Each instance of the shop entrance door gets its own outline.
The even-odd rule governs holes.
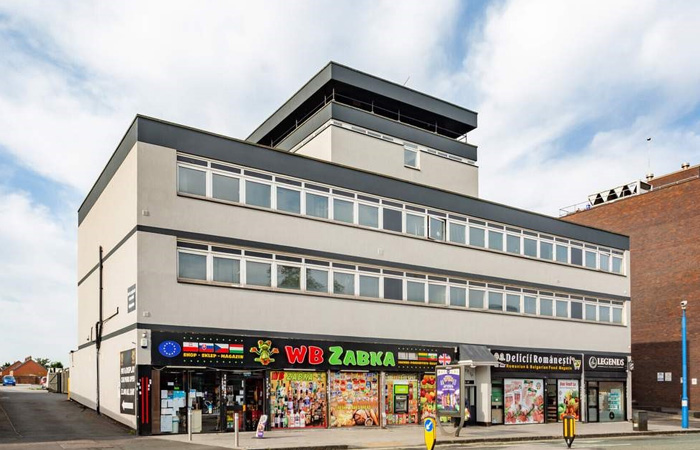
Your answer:
[[[558,404],[557,387],[556,380],[550,379],[546,379],[546,423],[554,422],[558,422]]]
[[[467,425],[476,425],[476,409],[477,401],[476,386],[469,385],[465,387],[466,403],[467,401],[466,406],[469,412],[469,419],[464,423]]]
[[[599,422],[598,397],[598,387],[592,387],[589,385],[587,392],[587,408],[588,414],[587,418],[588,422]]]

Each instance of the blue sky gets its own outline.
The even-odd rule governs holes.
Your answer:
[[[164,1],[78,2],[3,1],[0,5],[0,179],[0,286],[0,325],[5,341],[0,351],[0,363],[30,355],[67,361],[67,352],[76,346],[76,211],[135,114],[142,113],[242,139],[331,59],[399,83],[409,78],[408,86],[479,112],[479,128],[469,136],[479,147],[480,195],[484,198],[556,216],[560,207],[584,201],[588,194],[641,178],[649,171],[646,138],[650,137],[651,170],[658,175],[680,169],[681,162],[700,163],[700,3],[689,1],[592,1],[520,0],[484,2],[445,1],[259,2],[244,3]]]

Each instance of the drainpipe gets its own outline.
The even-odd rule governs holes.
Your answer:
[[[102,338],[103,316],[103,250],[102,246],[99,246],[99,264],[98,268],[99,274],[99,319],[96,325],[96,338],[95,342],[96,346],[96,411],[99,416],[100,414],[100,351]]]

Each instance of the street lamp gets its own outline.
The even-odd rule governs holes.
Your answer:
[[[689,426],[689,420],[687,384],[687,352],[686,329],[686,313],[687,301],[683,300],[680,304],[682,309],[682,428],[686,430]]]

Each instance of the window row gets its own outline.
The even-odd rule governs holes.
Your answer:
[[[263,287],[337,295],[402,301],[406,302],[538,316],[622,324],[624,303],[619,301],[600,300],[504,286],[459,279],[415,273],[293,256],[269,254],[255,251],[180,242],[178,250],[178,278],[182,280],[195,280],[241,286]]]
[[[182,156],[178,156],[178,192],[297,214],[421,237],[433,240],[486,249],[614,273],[623,274],[623,251],[615,250],[510,227],[477,219],[442,212],[365,195],[235,167]]]

